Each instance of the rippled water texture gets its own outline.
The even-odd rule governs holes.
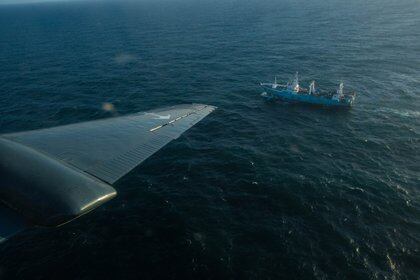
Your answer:
[[[193,102],[207,103],[220,107],[216,112],[151,158],[116,185],[120,196],[96,211],[58,229],[38,229],[27,231],[0,245],[0,276],[6,279],[105,279],[112,277],[122,279],[199,279],[417,279],[420,274],[420,182],[419,178],[420,108],[420,1],[395,1],[287,1],[262,0],[212,1],[175,0],[171,1],[79,2],[0,6],[0,133],[45,127],[135,112],[166,105]],[[271,80],[275,74],[284,81],[297,70],[301,73],[304,86],[314,78],[323,89],[333,89],[342,80],[347,88],[359,92],[356,104],[351,111],[337,111],[283,103],[271,104],[262,100],[257,82]]]

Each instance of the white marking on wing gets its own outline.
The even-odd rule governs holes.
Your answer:
[[[146,115],[151,115],[155,117],[157,117],[153,119],[162,120],[166,120],[170,119],[171,115],[170,114],[166,115],[159,115],[155,113],[146,113]]]

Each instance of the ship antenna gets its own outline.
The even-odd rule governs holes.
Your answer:
[[[294,81],[293,82],[293,90],[299,91],[299,83],[298,72],[296,72]]]

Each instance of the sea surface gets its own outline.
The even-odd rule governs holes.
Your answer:
[[[115,185],[120,196],[95,211],[57,229],[35,229],[26,231],[0,245],[0,279],[420,279],[420,2],[416,0],[296,0],[144,0],[140,1],[90,1],[10,5],[0,5],[0,133],[34,129],[126,114],[180,103],[204,103],[217,106],[218,110],[152,157]],[[273,80],[274,75],[286,82],[297,70],[305,87],[314,78],[320,88],[334,90],[341,80],[347,89],[358,93],[355,106],[350,110],[334,110],[284,103],[267,103],[260,96],[259,82]]]

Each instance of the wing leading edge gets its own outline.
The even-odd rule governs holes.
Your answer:
[[[10,179],[0,182],[0,216],[0,239],[9,236],[29,224],[53,226],[62,224],[91,210],[115,196],[115,190],[107,184],[112,184],[171,141],[193,126],[213,111],[216,107],[200,104],[179,105],[125,116],[73,124],[57,127],[10,134],[0,135],[0,174]],[[7,216],[9,220],[1,218]]]

